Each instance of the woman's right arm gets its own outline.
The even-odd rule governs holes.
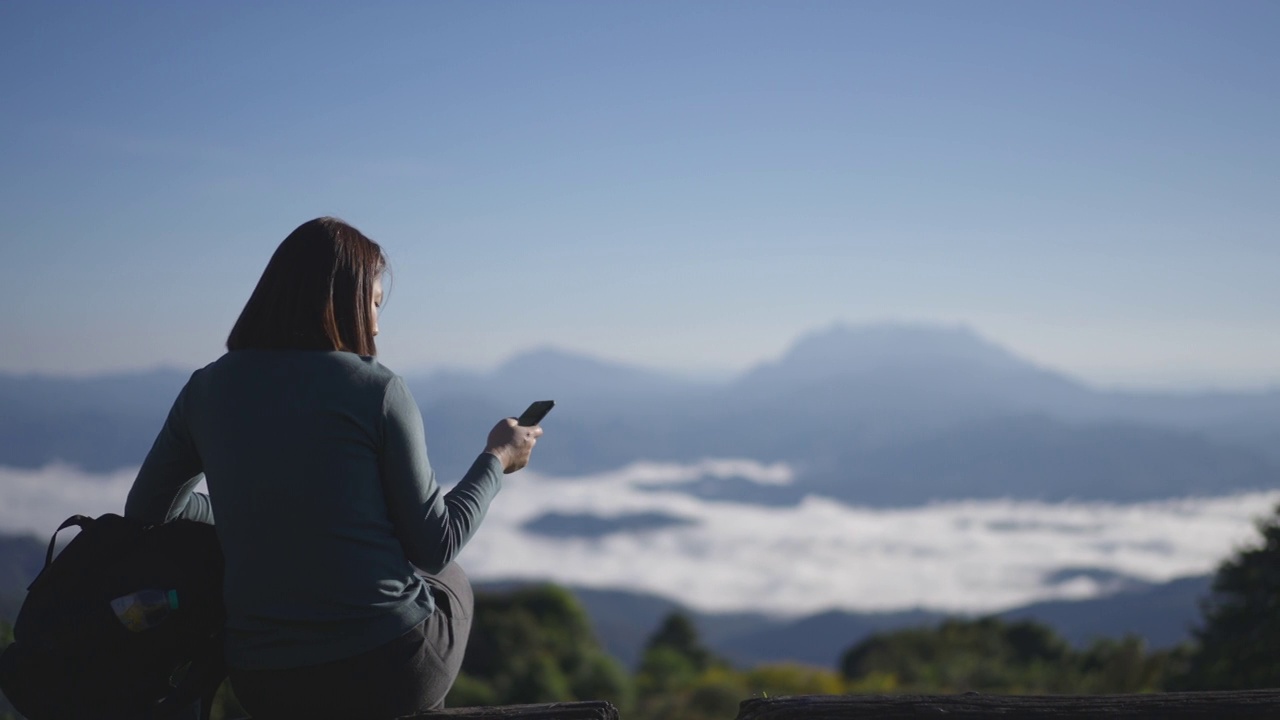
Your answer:
[[[425,436],[420,412],[402,379],[396,376],[385,389],[382,413],[383,433],[380,457],[380,471],[392,521],[409,560],[416,566],[430,573],[438,573],[453,560],[480,524],[492,499],[500,489],[502,474],[524,467],[541,428],[510,428],[514,420],[503,421],[491,432],[489,445],[453,489],[444,494],[437,481],[426,454]]]

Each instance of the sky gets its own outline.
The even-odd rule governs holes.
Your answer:
[[[700,374],[738,371],[781,354],[798,336],[834,322],[961,322],[1029,359],[1102,386],[1182,388],[1280,386],[1280,4],[1271,1],[995,2],[642,2],[95,3],[6,1],[0,7],[0,329],[0,371],[80,375],[167,366],[196,367],[213,360],[275,246],[299,223],[321,214],[342,216],[387,248],[395,276],[378,339],[384,363],[403,372],[446,366],[484,369],[528,348],[553,346],[641,366]]]

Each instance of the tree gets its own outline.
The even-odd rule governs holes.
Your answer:
[[[650,637],[646,645],[646,653],[663,647],[686,659],[696,672],[701,672],[712,666],[717,660],[710,650],[701,644],[697,631],[692,621],[685,613],[673,612],[667,616],[659,627]]]
[[[1079,678],[1074,692],[1092,694],[1108,694],[1158,691],[1163,689],[1170,678],[1176,675],[1186,662],[1186,647],[1148,653],[1145,640],[1137,636],[1129,635],[1118,640],[1106,638],[1096,640],[1079,655]]]
[[[814,667],[795,663],[777,663],[765,665],[760,665],[744,672],[745,683],[753,696],[818,695],[833,695],[845,692],[845,685],[838,673],[830,669]]]
[[[668,614],[648,639],[636,679],[638,699],[635,715],[642,720],[677,718],[684,720],[711,720],[715,718],[731,717],[736,714],[739,702],[749,695],[745,677],[731,668],[728,662],[712,653],[700,640],[696,627],[686,614],[678,611]]]
[[[0,619],[0,654],[14,641],[12,628],[7,621]],[[0,693],[0,720],[18,720],[19,716],[17,712],[9,703],[2,693]]]
[[[716,656],[702,644],[692,620],[684,613],[676,611],[667,615],[659,626],[648,639],[642,656],[636,684],[640,694],[651,698],[659,694],[679,692],[692,686],[697,679],[707,671],[715,667],[727,667],[728,663]]]
[[[1203,623],[1195,630],[1196,647],[1191,656],[1188,670],[1179,683],[1182,688],[1220,690],[1266,688],[1280,686],[1280,506],[1276,513],[1257,525],[1262,540],[1259,545],[1243,549],[1223,563],[1216,572],[1210,596],[1202,604]]]
[[[1068,690],[1062,686],[1063,674],[1060,670],[1070,664],[1070,646],[1048,627],[1031,621],[1008,623],[993,617],[974,619],[950,619],[933,628],[916,628],[874,635],[849,649],[842,658],[841,671],[848,682],[859,683],[869,677],[888,678],[903,691],[936,692],[982,691],[987,692],[1046,692]]]
[[[477,593],[472,627],[460,677],[446,700],[447,705],[510,704],[596,699],[610,701],[621,708],[630,705],[631,679],[599,646],[585,611],[570,592],[551,584],[516,589],[507,593]]]
[[[851,691],[948,693],[971,690],[996,693],[1079,693],[1092,694],[1149,692],[1160,690],[1185,662],[1185,648],[1148,653],[1144,640],[1136,636],[1097,640],[1083,650],[1075,650],[1049,627],[1032,621],[1007,622],[991,617],[976,620],[950,619],[933,628],[916,628],[875,635],[847,650],[842,660],[842,671]]]

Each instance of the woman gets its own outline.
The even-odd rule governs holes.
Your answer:
[[[505,474],[524,468],[541,429],[518,426],[511,417],[497,423],[473,466],[449,493],[442,493],[428,462],[420,413],[403,380],[376,361],[377,316],[386,264],[381,248],[350,225],[330,217],[301,224],[276,250],[227,340],[227,354],[194,374],[179,395],[130,492],[125,515],[156,523],[184,517],[216,524],[225,556],[226,652],[231,682],[240,702],[256,720],[284,717],[390,718],[440,706],[460,667],[470,627],[472,596],[468,580],[453,560],[479,525]],[[192,492],[204,475],[210,495]]]

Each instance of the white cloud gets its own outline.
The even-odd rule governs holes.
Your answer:
[[[784,463],[762,464],[753,460],[723,459],[705,459],[699,462],[690,464],[647,462],[637,462],[615,471],[595,475],[590,478],[592,483],[630,487],[640,484],[652,486],[665,485],[676,485],[705,478],[727,479],[739,478],[763,485],[790,485],[795,477],[794,470]],[[576,480],[569,480],[565,482],[579,482]]]
[[[0,467],[0,531],[8,533],[31,533],[46,539],[62,521],[74,514],[95,516],[107,513],[122,514],[126,495],[136,475],[136,469],[119,471],[105,475],[86,473],[68,465],[52,464],[40,469],[34,470]]]
[[[789,482],[791,472],[783,466],[761,466],[748,461],[707,461],[691,465],[640,464],[590,477],[557,479],[525,471],[508,477],[484,524],[459,559],[474,579],[536,578],[597,587],[628,588],[672,597],[699,609],[760,611],[794,615],[834,608],[864,610],[921,607],[961,611],[990,611],[1046,598],[1095,596],[1109,587],[1105,579],[1081,577],[1054,584],[1044,576],[1060,568],[1099,568],[1155,581],[1212,571],[1229,553],[1257,536],[1252,523],[1280,502],[1280,492],[1131,504],[962,501],[891,510],[851,507],[814,497],[792,507],[770,507],[706,501],[654,486],[710,477],[749,477],[765,483]],[[30,532],[45,538],[68,515],[120,512],[136,470],[94,476],[59,464],[36,470],[0,468],[0,532]],[[548,512],[596,514],[607,518],[635,512],[659,512],[695,519],[698,524],[588,539],[544,537],[523,532],[522,523]]]
[[[47,538],[61,522],[72,515],[79,514],[95,517],[107,513],[122,514],[128,493],[137,474],[137,468],[119,470],[108,474],[87,473],[73,466],[57,463],[34,470],[0,466],[0,532],[15,534],[28,533]],[[208,492],[202,481],[196,490]]]
[[[629,588],[673,597],[699,609],[803,614],[831,608],[878,610],[920,606],[955,611],[990,611],[1042,599],[1097,596],[1107,583],[1084,576],[1064,583],[1047,583],[1044,576],[1062,568],[1100,568],[1153,581],[1212,571],[1231,551],[1255,536],[1253,522],[1280,501],[1278,492],[1133,504],[964,501],[893,510],[852,507],[813,497],[794,507],[764,507],[704,501],[675,492],[639,491],[636,485],[654,485],[654,466],[638,465],[619,471],[570,480],[541,477],[527,471],[508,477],[483,526],[460,559],[475,578],[544,578],[587,586]],[[698,520],[698,524],[593,539],[533,537],[519,528],[526,521],[547,512],[595,514],[608,517],[639,512],[661,512]]]

